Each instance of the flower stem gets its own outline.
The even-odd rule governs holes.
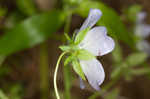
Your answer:
[[[56,77],[57,79],[57,74],[59,65],[62,58],[67,52],[63,52],[59,57],[55,68],[54,77],[54,86],[56,97],[57,99],[61,99],[60,98],[57,87],[57,83],[56,79],[57,81]]]

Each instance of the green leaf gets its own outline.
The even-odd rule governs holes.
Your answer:
[[[118,63],[122,61],[123,60],[122,57],[123,59],[122,52],[122,51],[119,44],[118,43],[117,41],[115,44],[115,48],[112,53],[113,59],[115,63]]]
[[[145,61],[147,60],[145,59],[149,56],[145,53],[141,52],[137,52],[137,53],[130,54],[125,61],[126,64],[128,64],[128,66],[135,66],[139,65]]]
[[[13,69],[9,67],[11,66],[5,66],[7,65],[3,66],[0,66],[0,76],[1,78],[6,76],[7,75],[8,75],[13,72],[12,71],[11,69]]]
[[[7,18],[5,22],[5,28],[6,30],[9,29],[16,27],[14,26],[21,22],[24,18],[25,17],[19,14],[21,13],[15,12],[14,12],[10,14]]]
[[[127,64],[123,63],[121,63],[117,65],[114,69],[111,74],[111,77],[112,79],[117,78],[123,75],[124,76],[126,74],[128,74],[128,68]]]
[[[0,39],[0,55],[8,55],[24,49],[33,47],[34,46],[42,42],[43,42],[49,38],[47,37],[50,37],[52,33],[56,32],[60,27],[64,21],[65,15],[65,14],[59,11],[53,10],[55,11],[52,11],[38,15],[33,16],[28,19],[24,20],[24,21],[17,25],[13,28],[5,33]]]
[[[87,33],[90,29],[91,28],[87,28],[83,30],[78,33],[75,39],[75,44],[78,44],[83,40]]]
[[[128,33],[128,32],[125,26],[116,12],[111,8],[110,8],[103,3],[99,1],[100,2],[94,1],[88,1],[80,3],[80,6],[75,10],[75,14],[76,13],[84,17],[87,17],[88,14],[90,9],[93,8],[97,8],[101,10],[102,12],[102,16],[98,23],[97,24],[97,25],[106,26],[108,30],[108,33],[114,37],[117,37],[117,39],[121,40],[132,47],[133,49],[134,41],[132,37],[132,33]]]
[[[131,70],[131,68],[126,68],[124,71],[124,75],[123,75],[126,81],[130,82],[131,81],[133,77],[131,73],[132,68]]]
[[[136,4],[137,5],[133,5],[128,8],[126,12],[127,12],[128,19],[133,22],[135,22],[137,18],[137,14],[142,10],[142,7],[141,6]]]
[[[0,9],[0,17],[5,15],[7,11],[5,10],[7,9],[1,8]]]
[[[7,56],[4,56],[0,55],[0,67],[4,61],[6,57]]]
[[[82,2],[80,1],[86,1],[84,0],[62,0],[64,1],[64,5],[65,4],[72,7],[72,6],[76,6],[80,3]]]
[[[121,75],[122,69],[121,65],[120,67],[115,68],[113,72],[111,74],[111,78],[116,78]]]
[[[84,80],[86,80],[84,74],[80,65],[78,61],[77,60],[73,60],[75,61],[72,61],[73,68],[76,73]]]
[[[36,7],[35,6],[35,2],[34,4],[33,0],[16,0],[16,2],[18,9],[26,15],[30,16],[31,15],[35,14],[37,11]]]
[[[105,97],[105,99],[117,99],[117,98],[119,95],[119,89],[113,89],[112,91],[108,93]]]
[[[10,99],[2,92],[4,91],[0,90],[0,99]]]
[[[13,99],[22,99],[24,95],[23,93],[23,89],[24,90],[22,85],[18,83],[13,85],[12,85],[10,89],[9,88],[9,99],[12,99],[10,97],[13,97]]]
[[[77,53],[77,57],[82,60],[90,60],[97,57],[94,56],[94,55],[86,50],[78,50]]]
[[[136,69],[132,69],[131,72],[133,75],[139,75],[150,74],[150,68],[148,67],[144,67],[146,68]]]

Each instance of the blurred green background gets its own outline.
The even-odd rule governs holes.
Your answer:
[[[0,0],[0,99],[56,99],[53,86],[53,81],[54,69],[58,58],[61,52],[59,46],[67,42],[64,36],[64,33],[68,33],[71,37],[76,29],[79,29],[82,24],[87,16],[90,9],[93,8],[97,8],[101,10],[103,14],[101,19],[98,21],[97,25],[104,26],[108,29],[108,34],[115,40],[116,44],[115,50],[111,53],[103,57],[97,57],[102,62],[106,75],[105,81],[101,86],[101,91],[97,92],[91,88],[87,82],[85,82],[86,87],[84,90],[80,89],[80,85],[78,77],[76,73],[71,68],[65,67],[61,64],[58,75],[57,79],[58,89],[62,99],[149,99],[150,85],[150,65],[149,58],[150,54],[146,52],[140,50],[136,47],[137,43],[143,39],[142,37],[138,37],[134,32],[136,25],[137,16],[141,11],[145,11],[148,14],[145,20],[145,24],[150,24],[150,0]],[[150,39],[148,36],[145,40],[150,43]]]

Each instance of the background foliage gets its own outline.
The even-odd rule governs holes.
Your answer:
[[[83,91],[79,86],[79,81],[77,76],[72,70],[69,66],[61,66],[61,69],[58,75],[58,82],[59,89],[62,99],[84,99],[125,99],[123,98],[132,99],[148,99],[149,97],[150,78],[149,55],[146,53],[137,49],[136,45],[138,41],[138,37],[134,33],[134,29],[136,21],[136,16],[140,11],[144,10],[148,12],[150,11],[149,6],[149,0],[136,0],[132,1],[128,0],[127,1],[111,0],[41,0],[0,0],[0,99],[55,99],[54,91],[53,86],[53,73],[57,58],[60,53],[59,45],[67,43],[63,33],[67,33],[72,37],[75,30],[79,28],[84,20],[87,16],[90,9],[93,8],[97,8],[101,10],[103,14],[97,25],[104,26],[108,29],[108,34],[115,39],[116,45],[115,49],[112,53],[101,58],[106,74],[106,79],[101,86],[102,87],[100,92],[96,92],[92,89],[85,83],[86,87]],[[150,39],[148,37],[147,41]]]

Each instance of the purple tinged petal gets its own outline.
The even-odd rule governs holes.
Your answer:
[[[143,23],[145,18],[146,18],[147,14],[146,12],[139,12],[137,15],[137,23]]]
[[[138,42],[137,45],[136,45],[139,50],[144,52],[150,55],[150,45],[146,40],[142,40]]]
[[[79,32],[83,30],[84,30],[84,29],[89,27],[90,28],[95,25],[98,20],[99,20],[102,15],[102,12],[98,9],[91,9],[89,13],[88,17],[83,24],[80,29]]]
[[[80,88],[83,89],[85,88],[85,86],[83,81],[81,77],[79,77],[80,83]]]
[[[100,62],[96,59],[91,59],[93,60],[84,61],[86,60],[80,60],[80,64],[84,73],[88,80],[88,81],[92,87],[96,90],[100,90],[99,84],[100,86],[103,82],[105,77],[105,73],[103,68]]]
[[[100,27],[95,27],[89,31],[85,37],[81,42],[79,45],[80,48],[85,49],[92,53],[93,55],[97,56],[101,56],[107,54],[113,50],[115,46],[115,42],[114,41],[111,37],[107,36],[107,31],[105,27],[102,27],[98,26]]]
[[[144,24],[138,24],[135,29],[135,34],[140,37],[143,38],[145,38],[149,36],[150,34],[150,25]]]

